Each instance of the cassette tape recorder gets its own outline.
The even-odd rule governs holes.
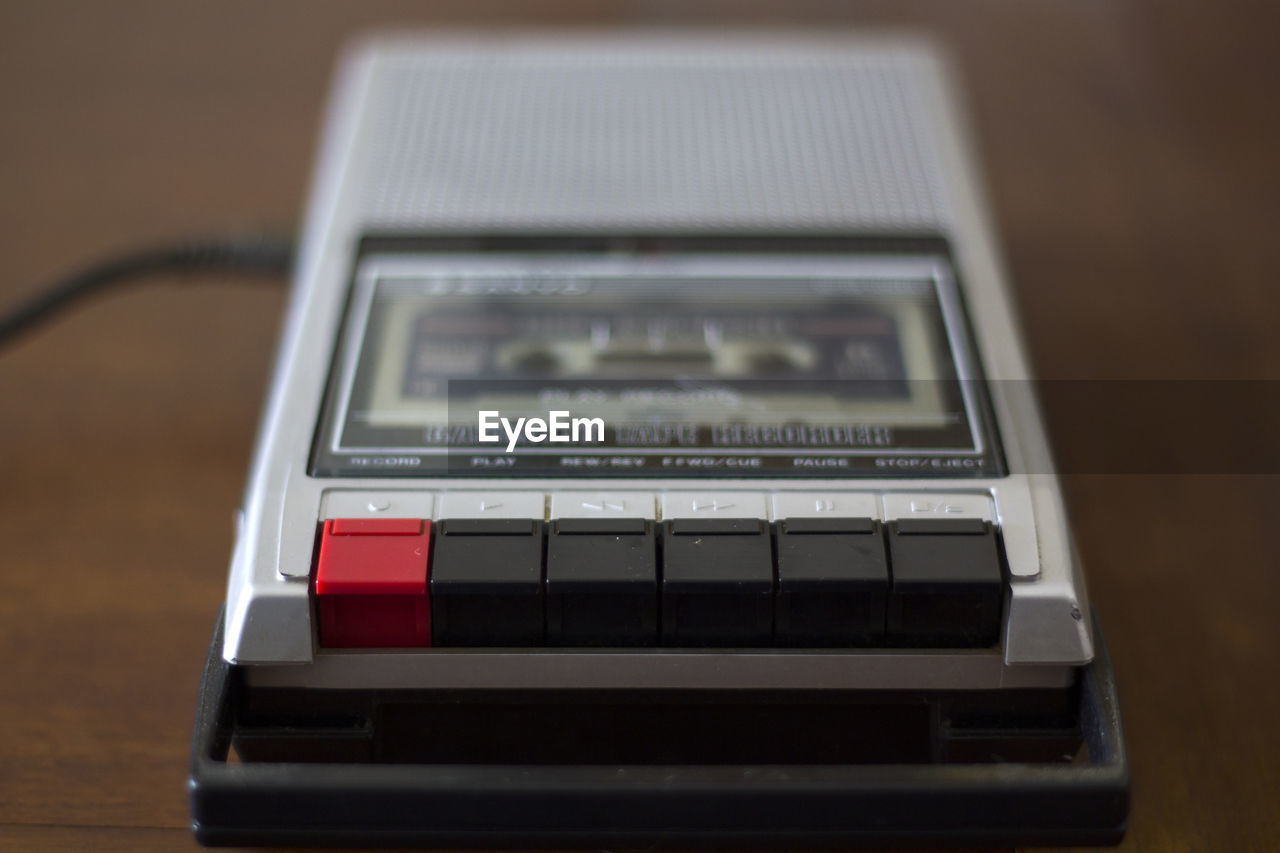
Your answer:
[[[900,39],[583,37],[371,39],[346,57],[329,116],[275,372],[235,538],[227,597],[203,684],[192,771],[193,825],[204,843],[357,843],[544,846],[1115,842],[1125,828],[1127,773],[1110,670],[1081,572],[947,67],[928,45]]]

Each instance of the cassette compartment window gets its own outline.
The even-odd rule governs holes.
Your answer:
[[[379,254],[360,261],[316,445],[311,472],[318,476],[453,476],[462,475],[609,476],[983,476],[1001,472],[950,266],[940,257],[694,255],[655,257]],[[575,432],[579,442],[538,441],[493,427],[483,442],[481,412],[496,413],[511,424],[560,412],[604,425]]]

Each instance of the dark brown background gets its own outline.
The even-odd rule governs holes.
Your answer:
[[[1280,139],[1280,21],[1273,4],[1137,2],[763,3],[617,2],[293,3],[48,2],[0,5],[0,305],[104,253],[161,238],[261,226],[291,227],[301,212],[319,116],[337,46],[352,30],[395,23],[497,25],[919,25],[951,43],[966,76],[996,214],[1037,369],[1048,378],[1280,379],[1280,291],[1274,286]],[[282,306],[282,288],[208,280],[185,289],[156,281],[79,307],[0,356],[0,849],[136,849],[190,848],[183,783],[198,673],[223,587],[231,531]],[[1263,850],[1280,848],[1280,477],[1185,475],[1070,475],[1066,488],[1094,596],[1106,623],[1122,687],[1135,780],[1129,850]],[[1087,459],[1102,414],[1085,406],[1054,407],[1050,425],[1061,454]]]

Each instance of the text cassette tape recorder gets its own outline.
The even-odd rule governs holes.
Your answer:
[[[223,621],[206,671],[193,765],[193,820],[206,843],[351,843],[604,845],[1115,841],[1124,829],[1128,783],[1110,672],[1076,558],[1009,298],[945,66],[928,46],[904,39],[371,38],[346,58],[331,108],[271,390],[237,530]]]

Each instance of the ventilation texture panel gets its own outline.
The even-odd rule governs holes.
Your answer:
[[[371,227],[438,229],[739,230],[939,230],[948,220],[924,89],[929,67],[914,53],[849,49],[705,49],[689,42],[679,48],[658,49],[620,43],[615,51],[578,45],[401,47],[379,54],[365,104],[357,160],[361,219]]]

